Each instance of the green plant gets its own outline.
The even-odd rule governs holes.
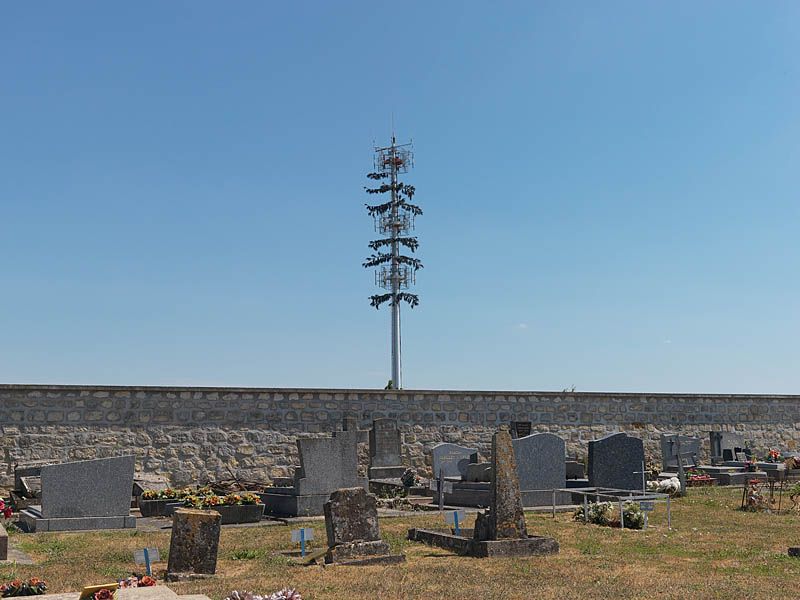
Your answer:
[[[575,511],[573,515],[574,520],[581,522],[602,525],[609,525],[613,516],[613,504],[610,502],[594,502],[589,504],[585,515],[583,506],[579,506]]]

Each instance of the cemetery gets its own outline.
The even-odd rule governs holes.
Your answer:
[[[144,471],[135,452],[68,462],[52,457],[11,464],[2,512],[7,516],[0,540],[0,573],[8,593],[50,595],[56,600],[77,599],[80,590],[90,590],[97,600],[120,600],[264,598],[283,593],[294,598],[339,598],[354,586],[368,594],[402,597],[472,598],[490,581],[499,598],[527,598],[532,585],[540,598],[559,597],[560,579],[569,577],[571,598],[593,598],[598,594],[638,597],[647,593],[654,580],[678,569],[685,575],[673,583],[677,596],[714,592],[738,597],[755,584],[768,586],[800,572],[796,523],[800,521],[800,455],[788,448],[758,451],[745,433],[709,429],[703,436],[663,431],[656,438],[658,453],[646,451],[655,441],[631,430],[587,435],[583,446],[568,448],[565,438],[518,420],[497,426],[487,446],[482,438],[473,446],[449,442],[430,443],[425,450],[426,464],[413,461],[407,447],[415,433],[396,419],[382,416],[360,422],[346,415],[333,430],[295,437],[297,463],[285,477],[260,478],[255,474],[230,471],[227,479],[198,479],[177,487],[169,473]],[[454,589],[442,566],[460,578]],[[143,588],[139,597],[127,589],[132,585]],[[776,590],[768,597],[794,597]]]

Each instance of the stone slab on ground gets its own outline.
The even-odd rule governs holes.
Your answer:
[[[167,586],[163,585],[157,585],[149,587],[125,588],[117,590],[115,594],[115,600],[211,600],[205,595],[199,594],[179,595]],[[70,593],[48,594],[34,597],[38,600],[77,600],[80,596],[80,592],[68,592]]]
[[[24,530],[32,533],[37,532],[80,531],[114,529],[131,529],[136,528],[136,518],[132,516],[90,517],[66,518],[44,518],[39,507],[34,506],[19,512],[19,523]]]
[[[456,536],[448,530],[410,529],[408,533],[408,539],[439,547],[459,554],[478,558],[532,556],[559,553],[559,543],[553,538],[534,536],[518,539],[488,540],[476,540],[470,537]],[[464,534],[469,534],[472,530],[463,530]]]
[[[754,479],[761,481],[766,481],[769,475],[765,472],[736,472],[734,473],[719,473],[711,476],[717,481],[717,485],[724,486],[730,486],[743,485],[747,482]]]

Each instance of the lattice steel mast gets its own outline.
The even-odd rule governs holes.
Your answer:
[[[414,229],[415,217],[422,214],[421,208],[411,203],[415,190],[413,186],[400,182],[398,175],[407,172],[413,165],[413,152],[411,144],[398,145],[393,134],[391,146],[374,149],[374,171],[366,176],[381,184],[374,188],[364,187],[368,194],[390,194],[389,202],[374,205],[366,204],[366,208],[375,221],[375,228],[383,237],[370,242],[369,247],[375,252],[362,264],[366,268],[375,267],[375,284],[389,291],[387,293],[370,296],[371,305],[376,309],[389,300],[391,308],[391,383],[393,388],[402,389],[400,301],[405,301],[413,308],[419,304],[418,295],[405,291],[416,283],[415,276],[417,270],[424,267],[419,259],[402,254],[400,248],[405,248],[414,254],[419,244],[417,237],[408,235]]]

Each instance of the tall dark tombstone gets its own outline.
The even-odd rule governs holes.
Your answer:
[[[589,486],[627,490],[642,490],[642,467],[645,460],[642,440],[623,433],[616,433],[588,442],[588,472]]]

